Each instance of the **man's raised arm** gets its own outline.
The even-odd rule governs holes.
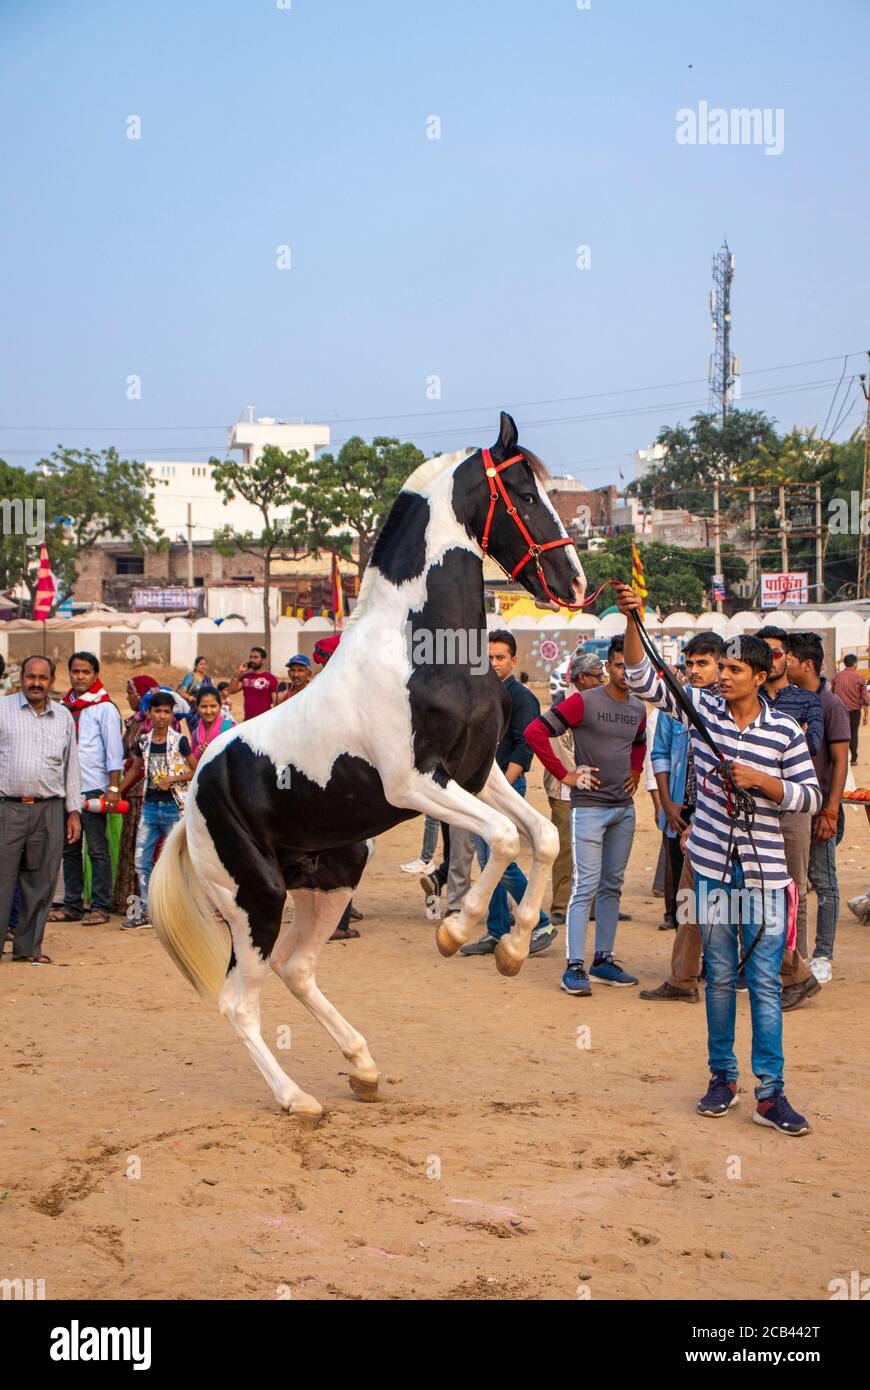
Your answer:
[[[624,655],[627,681],[632,692],[640,698],[660,708],[688,727],[689,722],[684,710],[665,683],[658,674],[643,651],[638,628],[631,615],[642,607],[641,601],[635,590],[629,585],[616,582],[616,592],[617,606],[627,619],[624,641]],[[698,704],[700,692],[690,687],[685,691],[691,703]]]

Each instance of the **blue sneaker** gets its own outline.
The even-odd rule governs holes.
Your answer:
[[[609,953],[600,960],[593,964],[589,972],[591,978],[616,987],[630,987],[638,984],[638,979],[632,976],[622,969],[620,963],[615,961],[613,955]]]
[[[739,1101],[736,1080],[729,1079],[727,1073],[722,1070],[712,1073],[708,1090],[706,1094],[697,1104],[697,1112],[701,1115],[711,1117],[720,1117]]]
[[[562,978],[561,988],[570,994],[581,996],[591,996],[591,986],[583,962],[569,964]]]
[[[758,1100],[753,1119],[756,1123],[774,1128],[785,1134],[792,1136],[800,1136],[811,1132],[811,1127],[806,1119],[792,1108],[785,1096],[784,1091],[780,1090],[769,1097]]]

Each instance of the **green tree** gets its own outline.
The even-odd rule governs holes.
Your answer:
[[[857,556],[860,537],[850,533],[828,532],[828,524],[832,516],[831,503],[841,498],[851,510],[852,495],[862,496],[864,457],[864,429],[859,426],[847,440],[838,443],[828,442],[818,462],[817,474],[822,486],[824,535],[827,543],[825,553],[825,579],[830,596],[833,600],[855,597],[858,566]]]
[[[637,496],[646,507],[684,509],[696,514],[711,515],[713,483],[717,481],[724,485],[734,480],[741,465],[756,457],[762,447],[776,454],[781,444],[773,420],[763,412],[751,410],[734,410],[727,415],[724,423],[713,413],[701,413],[693,416],[689,424],[660,429],[656,442],[667,449],[665,457],[628,486],[626,491]]]
[[[237,552],[251,553],[264,561],[263,599],[264,643],[267,651],[271,656],[271,621],[270,610],[271,566],[274,559],[304,559],[318,552],[318,546],[312,543],[312,530],[307,512],[298,502],[297,477],[309,462],[306,451],[284,451],[274,445],[267,445],[260,456],[251,463],[233,459],[210,459],[213,480],[226,505],[238,497],[256,508],[263,519],[260,533],[247,532],[239,533],[228,525],[215,532],[213,545],[221,554],[230,555]]]
[[[327,453],[316,459],[305,459],[297,473],[296,503],[307,518],[307,533],[312,549],[351,558],[353,540],[357,545],[357,563],[360,576],[368,562],[378,530],[410,473],[425,460],[425,456],[414,444],[387,437],[376,437],[370,445],[358,436],[344,442],[337,456]]]
[[[77,577],[79,558],[102,540],[124,538],[136,553],[166,545],[157,525],[149,471],[143,463],[121,458],[114,447],[97,452],[60,447],[29,471],[0,464],[0,487],[3,497],[29,499],[41,505],[44,517],[44,536],[58,588],[58,603],[71,593]],[[23,582],[33,600],[40,542],[33,536],[3,536],[0,548],[0,565],[6,587]]]
[[[0,496],[3,513],[0,529],[0,588],[12,589],[26,576],[28,568],[28,547],[32,545],[23,527],[23,521],[27,514],[25,509],[29,500],[31,507],[30,520],[33,521],[34,490],[32,476],[25,469],[10,465],[0,459]]]
[[[656,542],[642,543],[638,544],[648,590],[647,607],[656,608],[664,615],[675,610],[684,610],[697,615],[709,607],[709,582],[714,569],[714,553],[710,548],[688,549]],[[620,536],[608,540],[603,548],[582,553],[581,557],[590,591],[608,579],[630,580],[632,565],[632,537]],[[746,567],[744,560],[727,549],[723,549],[722,561],[727,585],[745,577]],[[605,589],[596,602],[595,611],[598,615],[613,604],[613,589]]]

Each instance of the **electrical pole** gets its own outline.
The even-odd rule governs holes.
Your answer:
[[[722,575],[721,552],[719,482],[715,481],[713,485],[714,527],[714,567],[716,576]],[[715,603],[716,611],[720,613],[724,610],[721,599],[717,599]]]
[[[710,388],[710,412],[718,414],[723,425],[734,397],[740,365],[738,358],[732,356],[730,343],[732,319],[731,308],[731,287],[735,270],[735,259],[725,240],[722,246],[713,258],[713,288],[710,293],[710,311],[713,329],[714,345],[709,364],[708,377]]]
[[[867,408],[865,425],[864,466],[861,505],[859,509],[859,553],[857,595],[858,599],[870,598],[870,533],[866,528],[870,528],[870,390],[868,390],[868,376],[863,374],[859,378],[867,403]],[[868,364],[870,364],[870,351],[867,352]]]
[[[781,561],[783,574],[787,574],[789,567],[788,544],[788,527],[785,494],[785,487],[781,485],[779,489],[780,528],[781,542]]]
[[[194,587],[194,560],[192,534],[193,527],[192,518],[192,505],[189,501],[187,504],[187,585],[190,590]]]
[[[816,549],[816,585],[817,603],[823,603],[825,597],[824,574],[824,552],[823,537],[821,481],[815,480],[815,527]]]

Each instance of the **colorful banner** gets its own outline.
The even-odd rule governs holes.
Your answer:
[[[632,541],[632,586],[642,601],[640,613],[641,621],[645,615],[645,601],[648,596],[648,590],[646,585],[643,565],[636,542]]]
[[[57,585],[51,567],[46,545],[43,543],[40,549],[37,585],[34,606],[34,619],[38,621],[45,621],[49,616],[57,595]]]

